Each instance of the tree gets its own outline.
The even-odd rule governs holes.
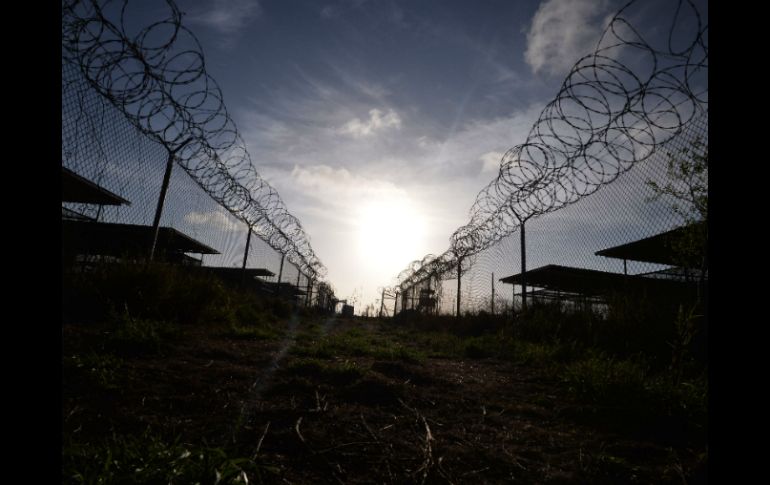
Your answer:
[[[662,185],[654,181],[647,182],[656,194],[651,198],[655,200],[666,196],[673,199],[672,206],[674,212],[681,216],[686,222],[707,221],[708,211],[708,145],[698,138],[687,147],[680,149],[678,154],[669,153],[669,157],[667,170],[668,180],[666,184]]]
[[[684,227],[680,237],[673,241],[671,249],[679,266],[684,267],[686,272],[694,267],[699,272],[696,301],[690,308],[680,305],[675,321],[673,337],[669,343],[672,350],[672,359],[671,366],[675,383],[682,379],[683,366],[693,339],[702,328],[707,328],[707,320],[699,321],[706,313],[700,314],[700,310],[706,308],[702,303],[707,298],[705,279],[708,269],[708,145],[698,138],[675,154],[669,153],[667,172],[668,180],[662,185],[654,181],[647,181],[654,193],[650,200],[665,198],[671,201],[672,209],[683,219]]]
[[[666,184],[661,184],[651,180],[647,182],[655,194],[649,200],[668,199],[674,212],[682,218],[684,229],[680,238],[673,242],[671,249],[681,266],[687,269],[698,269],[700,282],[699,289],[701,291],[708,268],[707,248],[708,238],[708,145],[698,137],[688,146],[680,149],[678,153],[669,153]]]

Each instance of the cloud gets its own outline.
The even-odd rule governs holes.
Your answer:
[[[610,0],[548,0],[540,5],[533,18],[527,37],[526,61],[535,73],[542,72],[555,76],[566,74],[577,60],[593,51],[604,27],[604,16],[609,12]]]
[[[321,18],[325,19],[329,19],[336,18],[340,16],[340,9],[332,5],[326,5],[321,9],[320,14]]]
[[[376,100],[379,89],[396,91],[392,85],[348,72],[341,68],[331,70],[332,78],[312,76],[298,67],[290,83],[273,88],[268,95],[252,99],[252,104],[239,106],[234,113],[258,170],[280,194],[290,212],[300,220],[307,234],[312,235],[313,249],[329,270],[329,278],[343,296],[362,283],[373,286],[386,284],[413,259],[420,259],[427,253],[440,254],[449,247],[449,235],[468,220],[468,212],[478,192],[497,175],[497,165],[506,150],[525,141],[526,136],[543,107],[544,101],[533,97],[527,106],[500,116],[465,117],[454,123],[440,123],[427,112],[406,103],[398,104],[397,96]],[[382,224],[397,231],[403,221],[422,220],[424,232],[424,245],[415,244],[409,255],[392,255],[399,260],[389,271],[379,274],[364,269],[370,262],[364,261],[354,252],[340,250],[342,240],[355,245],[361,209],[378,202],[391,207],[402,218],[395,222],[383,220]],[[406,213],[399,212],[396,201],[406,201],[416,210]]]
[[[231,45],[239,32],[252,20],[261,14],[261,7],[258,0],[214,0],[213,4],[208,9],[193,12],[186,20],[193,24],[198,24],[206,26],[216,31],[224,37],[221,40],[221,46],[225,47]]]
[[[210,226],[214,226],[226,231],[237,231],[243,229],[240,225],[235,223],[233,219],[229,217],[225,214],[219,211],[211,212],[197,212],[193,211],[184,216],[184,220],[195,225]]]
[[[494,174],[500,171],[500,162],[505,153],[496,151],[492,151],[486,153],[478,159],[482,161],[482,165],[481,174]]]
[[[383,116],[383,112],[378,109],[371,109],[369,112],[370,116],[368,121],[361,121],[358,117],[349,121],[339,129],[339,133],[351,135],[355,137],[359,137],[368,136],[383,129],[394,127],[397,129],[401,127],[401,119],[397,113],[391,109]]]
[[[327,205],[331,213],[343,215],[347,212],[354,212],[362,200],[381,199],[390,199],[404,197],[406,192],[391,182],[352,172],[345,168],[336,168],[326,165],[318,165],[300,166],[296,165],[290,174],[291,182],[294,190],[302,192],[315,200],[316,205],[321,204]]]

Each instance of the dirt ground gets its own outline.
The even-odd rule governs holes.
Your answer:
[[[91,441],[109,432],[134,433],[149,427],[170,437],[181,436],[182,441],[224,447],[255,458],[271,470],[269,483],[697,483],[705,480],[705,455],[687,445],[656,437],[653,432],[616,426],[610,417],[617,413],[590,413],[567,397],[563,388],[539,369],[493,359],[460,359],[428,357],[421,362],[365,356],[339,356],[310,360],[294,355],[298,326],[279,339],[236,339],[201,328],[185,329],[185,336],[158,355],[124,356],[116,389],[96,387],[73,362],[88,349],[98,349],[104,336],[100,328],[66,324],[63,328],[63,395],[62,424],[65,437]],[[329,320],[323,322],[322,333],[333,334],[355,327],[371,335],[395,338],[387,325],[359,320]]]

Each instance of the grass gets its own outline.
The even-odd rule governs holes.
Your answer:
[[[227,337],[235,339],[254,340],[271,340],[279,338],[283,336],[283,333],[271,327],[266,326],[244,325],[234,323],[229,325],[223,335]]]
[[[101,441],[83,443],[70,441],[64,444],[62,451],[62,484],[111,484],[208,483],[227,484],[272,482],[268,479],[278,473],[275,468],[259,463],[249,457],[231,456],[225,449],[181,443],[179,438],[168,442],[149,430],[140,435],[111,435]]]
[[[360,330],[355,328],[342,333],[317,337],[309,333],[302,334],[297,341],[297,345],[289,352],[297,356],[327,359],[340,356],[356,357],[365,356],[391,360],[399,360],[407,362],[418,363],[424,361],[425,357],[424,353],[414,348],[392,339],[376,335],[369,335]]]
[[[345,361],[338,363],[331,363],[325,360],[309,358],[301,358],[294,360],[286,366],[286,372],[292,375],[315,378],[320,381],[334,384],[345,385],[352,383],[362,378],[368,373],[368,369],[362,367],[352,361]]]
[[[106,263],[88,272],[64,272],[62,276],[63,298],[63,322],[91,323],[100,322],[113,315],[128,314],[135,319],[160,321],[182,325],[209,325],[232,324],[255,326],[269,326],[284,320],[297,310],[288,302],[282,299],[256,295],[249,291],[227,285],[216,277],[187,270],[183,267],[159,263],[147,264],[111,264]],[[307,313],[305,309],[298,310]]]
[[[124,366],[124,360],[112,354],[91,351],[84,354],[74,354],[64,360],[64,366],[85,374],[87,379],[101,389],[106,390],[115,390],[120,388],[120,373]]]
[[[685,430],[674,440],[686,435],[692,438],[706,440],[708,407],[708,386],[705,367],[693,358],[687,359],[687,365],[664,365],[671,362],[671,353],[653,353],[628,345],[619,337],[608,336],[598,337],[597,333],[606,331],[606,322],[599,324],[592,315],[564,315],[546,306],[530,315],[530,320],[519,321],[514,325],[501,325],[496,332],[473,336],[459,334],[449,329],[442,331],[421,331],[431,326],[422,321],[418,327],[402,326],[394,332],[398,339],[413,342],[433,358],[462,359],[500,359],[537,369],[545,376],[560,384],[566,395],[581,405],[582,413],[616,424],[642,428],[649,425],[650,430],[671,434],[670,429]],[[682,362],[683,349],[678,347],[675,362]],[[666,348],[664,334],[659,336],[658,348]]]
[[[160,354],[169,342],[181,338],[182,333],[178,325],[162,321],[140,318],[133,318],[125,313],[116,318],[111,325],[112,330],[106,340],[106,346],[117,353],[123,355]]]
[[[634,429],[642,434],[656,435],[670,441],[705,441],[707,433],[708,401],[708,383],[705,373],[682,381],[674,371],[654,372],[641,359],[629,360],[619,360],[600,354],[593,354],[580,360],[562,366],[559,371],[566,390],[572,397],[588,406],[583,414],[618,428]]]
[[[648,371],[643,364],[627,360],[620,361],[601,355],[591,355],[586,358],[563,366],[562,371],[562,378],[568,389],[572,394],[582,399],[596,404],[611,405],[627,404],[635,402],[639,398],[647,396],[646,389]]]
[[[574,344],[555,344],[535,343],[517,339],[501,331],[494,334],[489,334],[478,336],[460,336],[452,333],[436,331],[411,333],[402,329],[398,334],[399,338],[415,342],[418,346],[427,349],[427,356],[437,358],[463,358],[478,359],[491,358],[531,365],[548,365],[552,363],[565,362],[575,359],[582,351],[581,347]]]
[[[448,370],[465,366],[431,360],[476,361],[469,365],[493,376],[510,372],[523,408],[535,407],[536,414],[634,439],[642,432],[683,452],[705,453],[699,462],[707,463],[708,367],[689,350],[699,335],[699,320],[685,314],[676,322],[653,320],[653,312],[634,313],[632,303],[614,310],[606,320],[590,314],[565,315],[555,308],[535,308],[511,321],[499,316],[419,318],[415,322],[391,320],[378,326],[354,320],[337,321],[291,308],[284,302],[255,299],[202,281],[190,295],[183,295],[184,276],[162,268],[144,282],[140,276],[151,269],[118,271],[117,282],[101,285],[98,274],[77,290],[97,298],[90,323],[87,318],[70,327],[64,355],[66,414],[62,476],[64,483],[273,483],[291,468],[270,466],[265,460],[300,467],[302,456],[293,461],[302,442],[294,428],[303,414],[302,435],[320,449],[343,460],[360,440],[393,440],[394,448],[407,446],[405,420],[392,419],[413,408],[431,418],[417,432],[421,441],[429,421],[435,439],[466,435],[464,409],[480,409],[490,425],[512,419],[496,396],[507,390],[489,383],[465,382],[456,390]],[[580,458],[581,480],[587,483],[628,482],[640,473],[641,458],[618,447],[598,451],[594,447]],[[275,373],[256,374],[254,364],[273,360],[276,350],[264,341],[288,337],[290,328],[295,343],[279,361]],[[261,395],[266,407],[236,414],[257,376],[267,384]],[[250,458],[260,431],[273,422],[259,461]],[[521,431],[540,441],[538,427]],[[351,412],[356,413],[341,432],[339,423]],[[379,449],[371,443],[355,451],[363,453]],[[642,465],[650,480],[660,471]],[[306,482],[316,478],[309,470],[319,463],[308,465]],[[684,454],[682,460],[691,468],[694,459]],[[446,463],[460,464],[448,451]],[[149,425],[156,431],[136,434]],[[212,294],[201,296],[207,283]],[[478,433],[495,433],[490,427]]]

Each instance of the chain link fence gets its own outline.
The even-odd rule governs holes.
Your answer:
[[[688,268],[657,257],[625,257],[619,260],[595,254],[599,251],[630,244],[705,220],[704,213],[693,219],[681,210],[681,200],[661,188],[679,182],[670,162],[684,159],[685,171],[705,160],[704,172],[698,174],[701,191],[691,196],[704,197],[707,186],[708,118],[708,22],[694,2],[680,1],[671,4],[671,19],[656,18],[656,25],[667,25],[668,31],[658,28],[642,33],[634,25],[646,12],[643,2],[631,1],[610,19],[594,52],[576,61],[555,97],[546,105],[525,141],[503,155],[498,176],[480,191],[470,211],[470,221],[451,235],[449,250],[413,262],[397,276],[395,284],[385,289],[380,299],[389,303],[391,312],[410,310],[439,314],[508,313],[526,307],[527,301],[556,300],[569,307],[604,309],[606,300],[586,286],[611,282],[622,285],[640,275],[658,279],[691,281]],[[585,289],[565,282],[583,278]],[[527,279],[534,274],[540,276],[534,282]],[[659,242],[673,235],[657,237]]]

